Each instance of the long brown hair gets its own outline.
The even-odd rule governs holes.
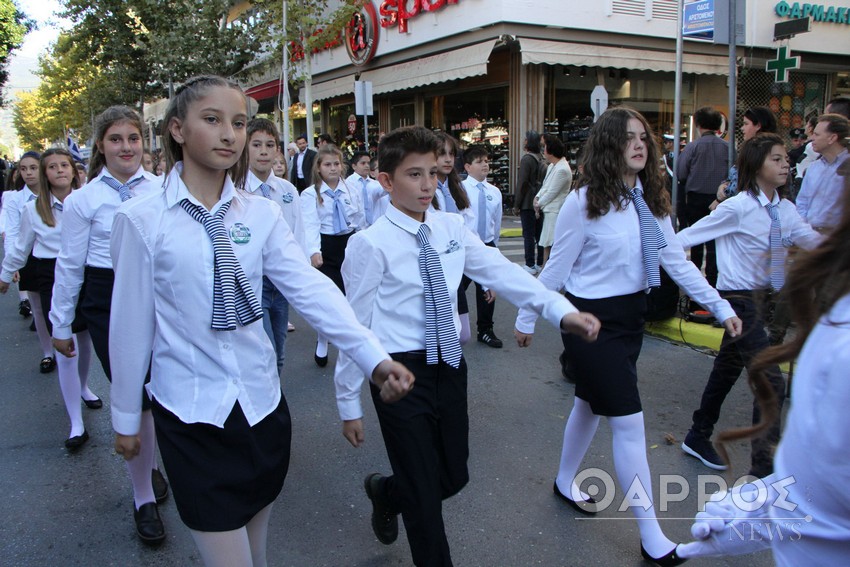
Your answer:
[[[744,143],[740,149],[737,161],[739,191],[746,190],[754,197],[758,197],[760,190],[756,181],[758,173],[769,156],[773,147],[778,145],[785,149],[784,141],[775,133],[759,133]],[[780,195],[784,195],[787,184],[787,180],[785,185],[775,188]]]
[[[125,122],[135,127],[141,136],[143,132],[142,123],[138,114],[132,109],[126,106],[120,105],[115,105],[108,108],[98,115],[95,121],[95,143],[93,146],[87,174],[88,179],[94,179],[106,165],[105,158],[98,145],[103,142],[105,136],[109,128],[116,124]]]
[[[837,172],[844,177],[844,191],[840,203],[843,213],[838,225],[816,249],[809,251],[792,251],[789,260],[790,269],[782,292],[792,311],[792,319],[797,325],[796,334],[786,343],[765,349],[755,358],[748,371],[748,379],[761,409],[761,421],[755,426],[725,431],[718,435],[718,449],[728,463],[724,443],[756,436],[769,427],[778,415],[773,391],[766,378],[766,371],[774,365],[795,360],[800,354],[807,339],[822,316],[828,313],[836,302],[850,292],[850,247],[846,246],[850,239],[850,160],[845,160]]]
[[[454,167],[447,177],[447,180],[450,193],[456,204],[459,211],[463,210],[469,207],[470,203],[466,192],[463,188],[459,174]],[[434,132],[435,136],[440,140],[440,149],[437,155],[440,156],[448,154],[456,158],[459,150],[457,141],[454,137],[445,132]],[[432,201],[435,209],[439,208],[438,202],[436,199]],[[445,151],[448,145],[449,151]]]
[[[170,130],[170,124],[173,119],[185,120],[190,105],[204,96],[208,90],[214,87],[232,88],[242,94],[247,113],[248,109],[248,102],[240,86],[234,82],[219,76],[211,75],[204,75],[191,78],[178,88],[175,95],[170,101],[163,122],[162,138],[163,142],[162,155],[165,159],[166,166],[163,173],[166,177],[177,161],[183,160],[183,146],[172,137]],[[248,149],[246,144],[241,155],[237,161],[227,172],[237,188],[244,188],[248,169]]]
[[[636,119],[642,123],[646,131],[646,167],[637,174],[643,185],[644,198],[653,215],[660,217],[668,215],[671,209],[670,197],[665,189],[664,179],[657,165],[661,154],[649,123],[639,112],[627,107],[619,107],[606,110],[592,128],[584,150],[582,161],[583,171],[579,184],[587,186],[587,217],[593,219],[605,215],[613,205],[617,211],[623,210],[630,199],[628,191],[622,180],[627,170],[624,152],[628,144],[627,132],[629,120]]]
[[[341,165],[340,178],[339,182],[346,186],[345,179],[347,169],[342,152],[335,144],[325,144],[317,149],[317,154],[314,160],[312,172],[312,181],[316,195],[317,202],[321,207],[323,200],[320,189],[323,182],[320,171],[320,168],[323,157],[331,155],[338,157]]]
[[[39,176],[40,184],[38,198],[36,201],[35,208],[45,225],[52,227],[56,226],[55,218],[53,212],[51,187],[46,175],[46,158],[55,155],[60,155],[66,157],[71,167],[71,189],[75,190],[79,188],[79,182],[73,158],[68,150],[56,147],[47,150],[41,154],[39,166]]]

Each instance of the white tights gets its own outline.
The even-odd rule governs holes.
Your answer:
[[[614,463],[618,481],[623,492],[629,490],[636,478],[647,495],[652,499],[652,487],[646,452],[645,432],[642,411],[631,415],[607,417],[612,431]],[[575,500],[586,499],[587,495],[580,491],[574,481],[581,463],[599,424],[599,416],[595,415],[586,401],[576,397],[574,407],[568,419],[565,430],[559,470],[556,480],[560,490]],[[642,543],[647,552],[654,557],[660,557],[671,551],[676,545],[664,535],[656,518],[654,502],[646,509],[636,503],[629,508],[637,519]],[[562,488],[569,487],[569,493]]]
[[[266,552],[268,529],[272,504],[269,504],[254,516],[247,525],[232,531],[220,532],[206,532],[190,530],[206,567],[230,567],[234,566],[255,567],[267,567]]]
[[[147,503],[155,502],[155,497],[152,485],[151,472],[155,465],[156,441],[154,423],[151,410],[147,410],[142,412],[139,435],[140,439],[140,447],[139,454],[126,462],[133,490],[136,509]]]
[[[38,338],[43,354],[44,358],[53,356],[53,348],[51,338],[47,328],[46,319],[46,315],[43,313],[40,294],[37,292],[27,291],[26,294],[29,301]]]
[[[59,382],[65,405],[71,424],[71,429],[69,437],[74,437],[82,434],[85,430],[82,416],[81,403],[81,398],[84,392],[89,395],[93,396],[88,388],[87,383],[92,353],[92,344],[88,331],[82,331],[73,336],[76,346],[76,356],[71,358],[66,357],[57,351],[55,352]],[[34,310],[33,315],[37,316]]]

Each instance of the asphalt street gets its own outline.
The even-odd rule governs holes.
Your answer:
[[[444,515],[454,561],[457,566],[641,566],[637,523],[629,511],[617,510],[624,494],[617,486],[614,503],[594,519],[581,518],[553,496],[551,485],[557,470],[563,428],[573,402],[573,387],[561,378],[557,358],[561,349],[558,331],[541,322],[531,348],[521,350],[511,340],[515,308],[497,299],[495,332],[506,342],[500,351],[472,341],[464,350],[469,365],[470,483],[460,494],[444,503]],[[91,388],[105,400],[103,410],[82,409],[91,440],[77,454],[68,454],[63,444],[69,428],[55,372],[44,376],[37,371],[40,355],[35,336],[17,312],[17,294],[13,291],[0,298],[0,350],[3,395],[0,399],[0,492],[6,497],[0,521],[0,566],[177,566],[202,564],[188,530],[182,525],[171,498],[159,507],[169,536],[160,549],[145,548],[134,535],[131,491],[123,459],[113,452],[109,408],[109,387],[95,358],[90,380]],[[293,417],[293,445],[289,476],[272,513],[268,548],[269,566],[395,566],[412,564],[403,528],[397,543],[385,547],[374,538],[369,525],[370,507],[361,483],[366,473],[390,471],[371,401],[364,395],[366,442],[362,449],[351,448],[342,436],[334,398],[332,374],[336,351],[331,349],[331,364],[322,370],[313,363],[314,332],[295,314],[296,331],[288,336],[282,385]],[[690,492],[684,500],[671,502],[658,512],[665,532],[675,541],[689,540],[690,521],[698,507],[699,482],[712,472],[679,449],[709,372],[713,358],[683,346],[647,336],[638,367],[646,421],[647,447],[656,503],[662,475],[681,475]],[[749,424],[752,397],[742,379],[725,404],[719,429]],[[599,469],[614,478],[610,430],[603,421],[581,468]],[[772,566],[772,556],[764,554],[726,560],[693,560],[689,565]],[[746,472],[749,460],[749,443],[732,445],[733,478]],[[502,242],[507,256],[517,261],[519,238]]]

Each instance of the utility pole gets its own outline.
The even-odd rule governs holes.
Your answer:
[[[279,98],[282,121],[282,130],[283,142],[287,144],[292,141],[290,136],[289,119],[289,109],[291,105],[289,98],[289,56],[288,41],[286,40],[287,28],[287,10],[288,12],[287,0],[282,0],[282,12],[283,34],[284,39],[282,53],[282,74],[280,84],[281,93]]]
[[[677,5],[677,27],[676,50],[675,79],[674,96],[675,96],[674,107],[674,140],[673,157],[672,202],[672,210],[671,217],[675,228],[676,220],[678,185],[677,169],[678,165],[680,150],[681,122],[682,102],[681,103],[682,79],[683,53],[683,8],[684,0],[678,0]]]

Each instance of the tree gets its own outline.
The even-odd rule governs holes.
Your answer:
[[[8,69],[9,58],[13,51],[19,48],[23,42],[24,37],[33,27],[33,23],[18,8],[12,0],[0,0],[0,92],[5,86],[9,78]],[[0,106],[5,106],[5,98],[0,95]]]

